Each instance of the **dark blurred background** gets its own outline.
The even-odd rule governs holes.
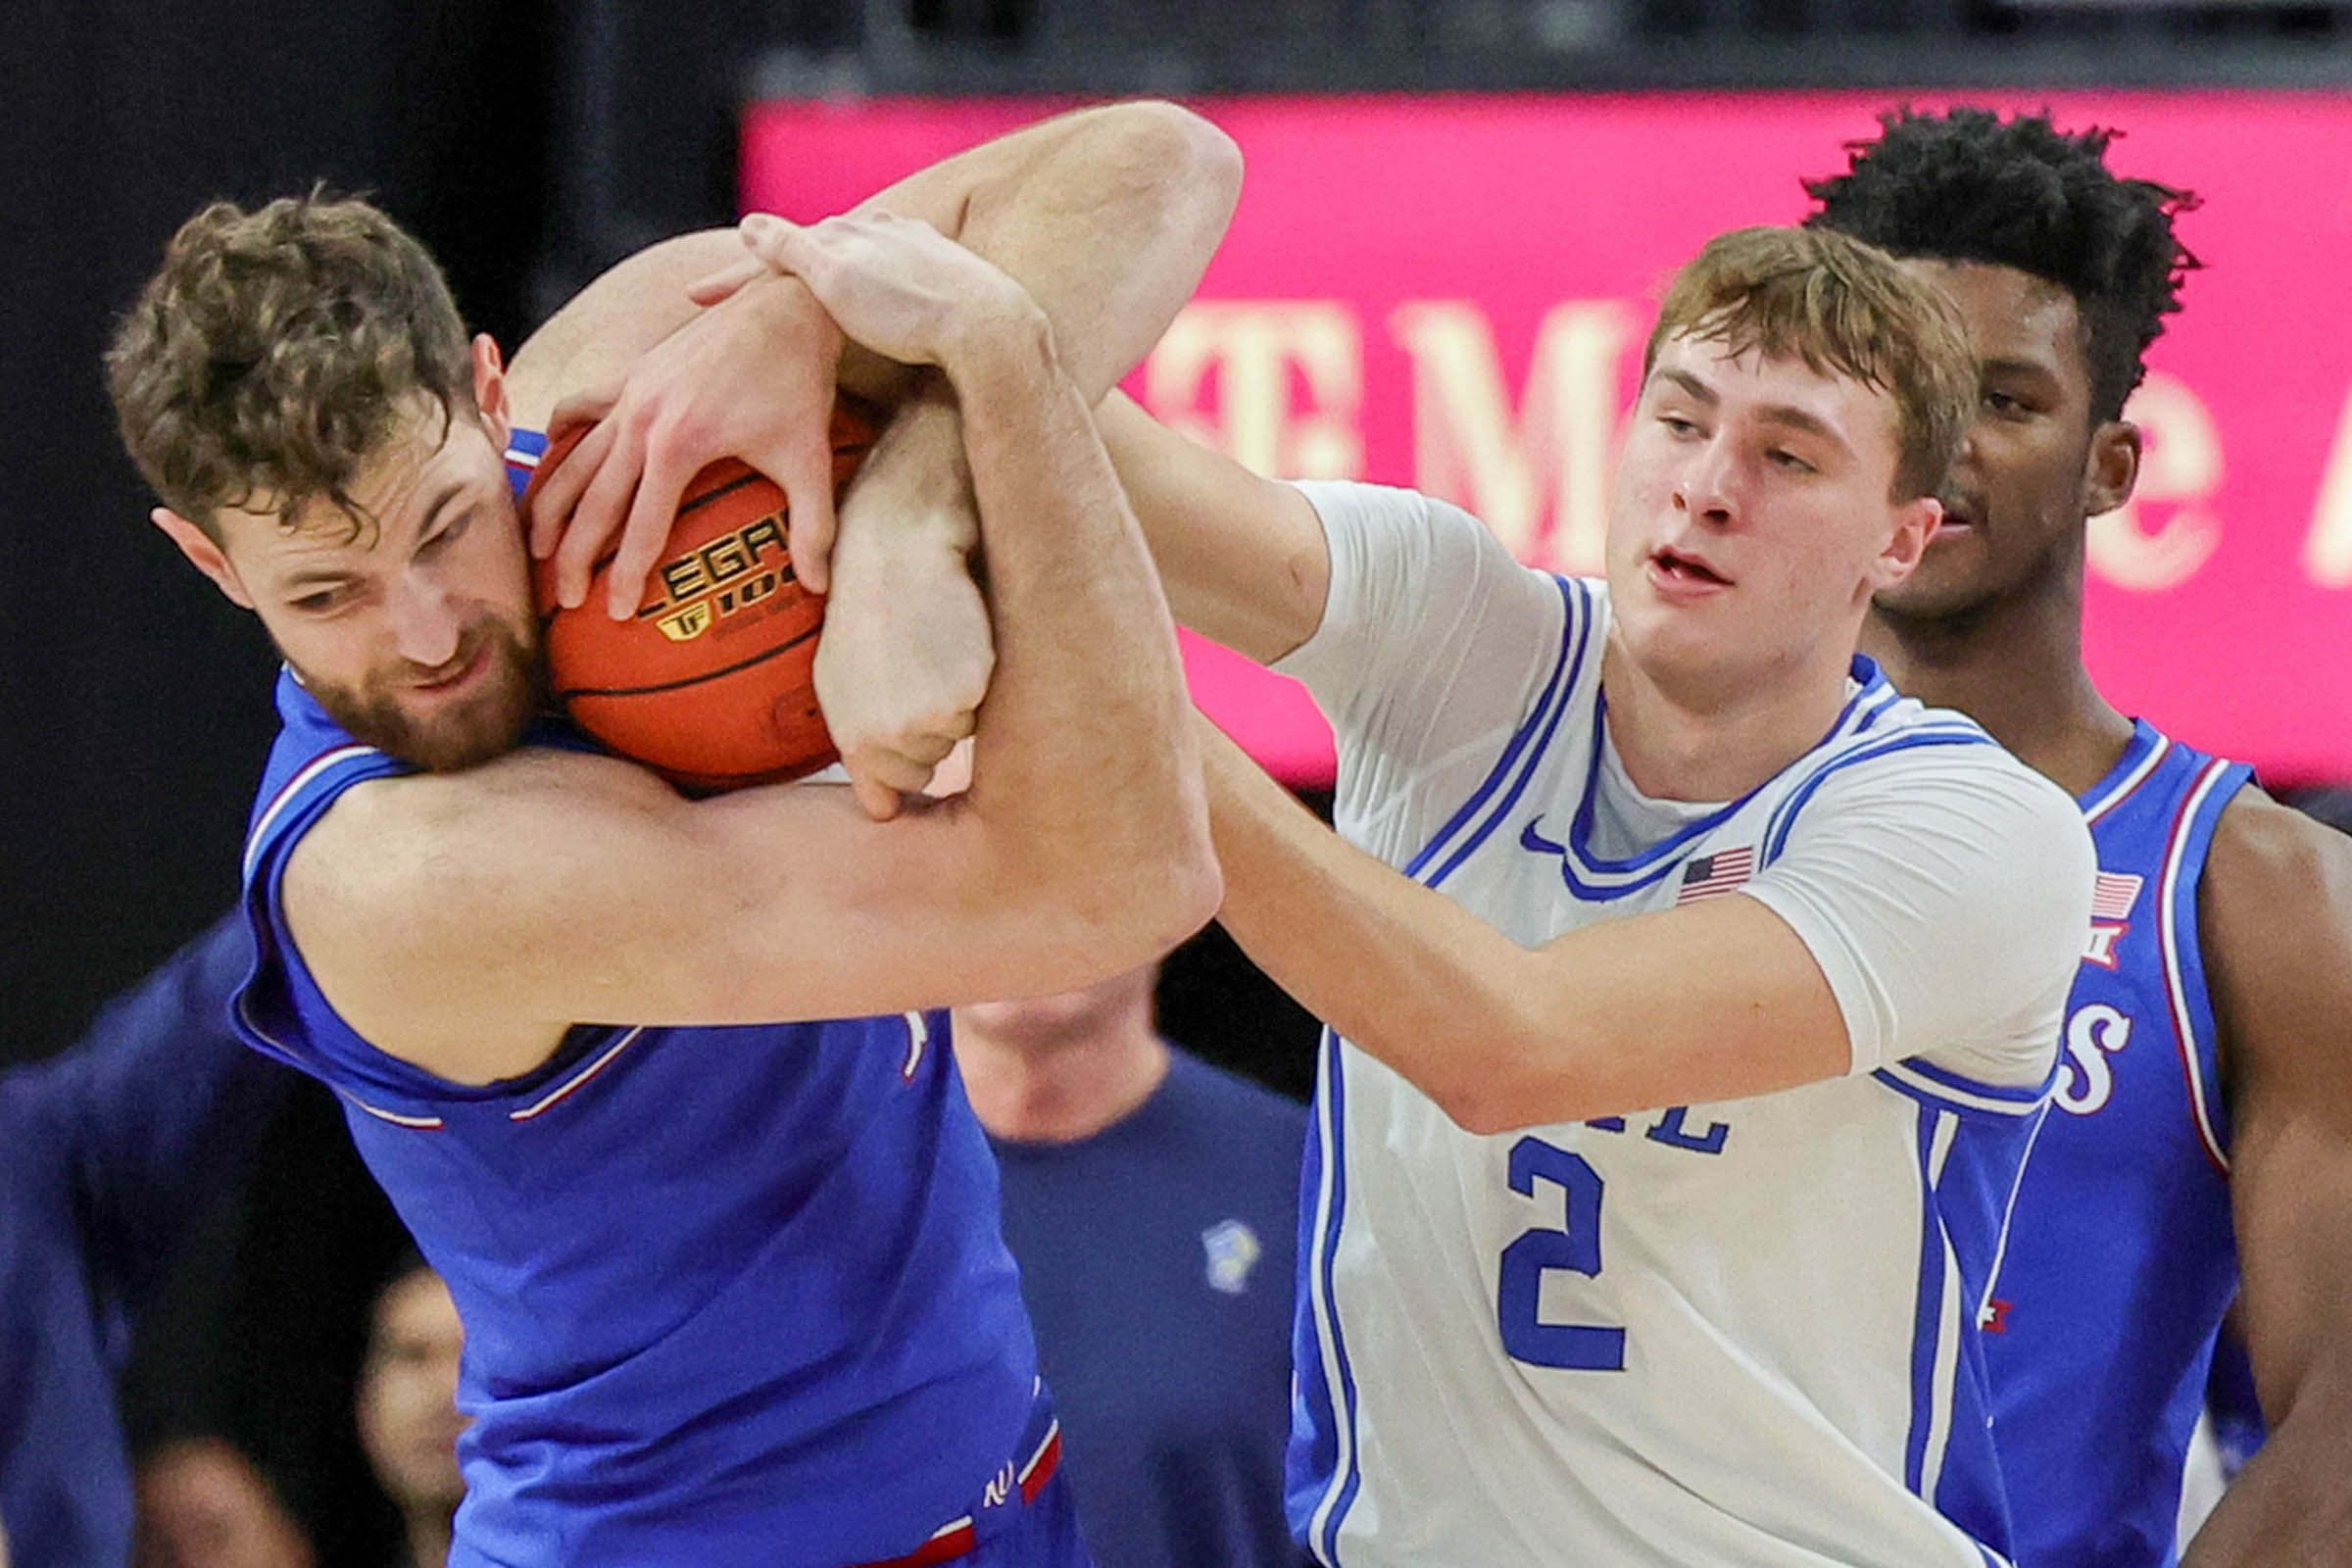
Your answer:
[[[439,254],[469,319],[510,347],[597,269],[657,236],[734,218],[736,115],[751,95],[1046,93],[1087,96],[1333,90],[1779,86],[2241,84],[2342,89],[2352,85],[2352,6],[2104,4],[2068,0],[340,0],[327,7],[242,0],[17,0],[0,54],[0,1062],[41,1055],[72,1041],[104,998],[133,980],[233,900],[241,829],[274,720],[267,698],[273,662],[257,624],[205,586],[143,520],[150,499],[116,443],[98,366],[106,335],[178,222],[209,197],[265,198],[320,182],[372,195]],[[363,1175],[343,1166],[340,1119],[320,1095],[288,1107],[243,1205],[223,1213],[190,1272],[178,1338],[170,1315],[143,1354],[147,1411],[206,1400],[273,1462],[335,1562],[338,1521],[318,1515],[350,1444],[291,1413],[347,1377],[358,1297],[389,1247],[389,1217]],[[1298,1094],[1305,1088],[1312,1030],[1212,934],[1170,965],[1164,1022],[1179,1042]],[[257,1379],[199,1351],[197,1312],[227,1311],[287,1376]],[[259,1285],[238,1270],[253,1255],[281,1259]]]

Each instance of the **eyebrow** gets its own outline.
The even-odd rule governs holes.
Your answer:
[[[291,594],[317,587],[335,585],[350,580],[352,572],[338,566],[318,566],[298,569],[279,582],[278,591],[282,594]],[[466,480],[460,478],[451,481],[436,494],[425,510],[418,531],[418,539],[429,533],[442,513],[466,490]]]
[[[2005,356],[1985,359],[1980,362],[1979,368],[1981,374],[1997,374],[2036,376],[2055,381],[2060,379],[2060,372],[2046,362],[2028,358]]]
[[[1772,404],[1757,410],[1756,416],[1760,422],[1802,431],[1833,443],[1842,449],[1851,450],[1844,437],[1830,424],[1808,411],[1793,405]],[[1656,377],[1670,381],[1708,408],[1719,407],[1721,396],[1691,373],[1673,368],[1662,368],[1654,372]]]
[[[439,516],[468,486],[465,478],[455,478],[443,487],[426,508],[416,535],[419,540],[430,533]]]

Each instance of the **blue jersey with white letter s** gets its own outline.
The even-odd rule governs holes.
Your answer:
[[[2142,1568],[2172,1563],[2184,1454],[2200,1408],[2217,1326],[2238,1286],[2228,1180],[2228,1129],[2198,927],[2197,889],[2217,822],[2250,771],[2170,740],[2142,720],[2121,761],[2082,803],[2096,845],[2100,875],[2089,941],[2070,1000],[2055,1098],[2026,1166],[1984,1339],[1994,1398],[1994,1437],[2011,1496],[2018,1561],[2084,1568]]]

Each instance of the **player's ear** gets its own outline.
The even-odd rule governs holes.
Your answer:
[[[158,506],[150,514],[152,521],[171,538],[183,555],[232,602],[247,610],[255,609],[253,599],[242,583],[236,569],[220,545],[196,523],[168,508]]]
[[[1916,569],[1930,541],[1941,520],[1943,509],[1938,499],[1921,496],[1894,508],[1893,524],[1887,543],[1872,563],[1868,589],[1874,595],[1901,583]]]
[[[2100,425],[2094,432],[2087,454],[2083,481],[2082,509],[2085,516],[2097,515],[2120,508],[2132,495],[2142,454],[2141,432],[2135,424],[2123,420],[2111,420]]]
[[[485,333],[475,335],[471,342],[471,357],[473,387],[477,408],[489,425],[496,445],[504,453],[511,434],[512,420],[502,358],[495,340]]]

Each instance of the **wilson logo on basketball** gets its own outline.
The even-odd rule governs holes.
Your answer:
[[[769,600],[797,578],[788,558],[784,514],[778,511],[662,563],[656,569],[662,596],[635,612],[637,620],[653,620],[667,639],[680,643],[700,637],[730,616]]]

